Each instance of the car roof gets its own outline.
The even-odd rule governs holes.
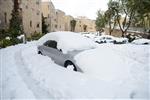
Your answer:
[[[96,47],[94,41],[91,40],[85,37],[78,33],[71,32],[67,32],[63,31],[64,32],[54,32],[46,34],[46,35],[39,39],[38,45],[42,45],[44,43],[49,40],[54,40],[58,43],[57,48],[62,49],[66,49],[67,51],[80,50],[91,48],[92,48]]]

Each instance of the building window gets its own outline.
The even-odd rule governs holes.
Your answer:
[[[37,15],[40,15],[40,13],[41,12],[37,11]]]
[[[57,25],[55,25],[55,28],[57,28]]]
[[[58,12],[56,12],[56,15],[58,15]]]
[[[30,21],[30,27],[32,27],[32,21]]]
[[[5,19],[5,23],[7,23],[7,13],[5,11],[4,15]]]
[[[38,5],[41,3],[39,2],[41,1],[37,0],[36,3]]]
[[[39,22],[37,25],[37,28],[41,27],[40,26]]]
[[[28,9],[28,6],[26,4],[26,9]]]

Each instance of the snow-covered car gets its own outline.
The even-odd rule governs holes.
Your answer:
[[[95,48],[96,46],[95,42],[92,41],[92,40],[85,37],[77,33],[69,32],[52,32],[47,34],[41,38],[39,39],[38,44],[38,54],[42,54],[50,57],[56,63],[67,68],[71,69],[75,71],[79,71],[82,72],[82,71],[78,65],[77,66],[75,59],[74,61],[74,56],[75,56],[81,52]]]
[[[123,38],[119,37],[121,38],[115,37],[114,38],[114,44],[123,44],[128,43],[128,39],[127,38]]]
[[[103,35],[101,36],[97,36],[94,40],[95,42],[100,43],[110,43],[119,44],[123,44],[128,42],[128,39],[126,38],[116,37],[108,35]]]
[[[114,37],[109,35],[103,35],[95,38],[95,42],[100,43],[114,43]]]
[[[131,42],[134,44],[141,45],[149,45],[150,44],[150,40],[148,39],[140,38],[142,39],[137,39]]]

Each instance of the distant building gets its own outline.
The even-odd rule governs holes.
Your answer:
[[[49,2],[42,2],[42,13],[44,18],[46,18],[46,21],[45,19],[47,26],[48,24],[48,30],[49,32],[53,32],[56,31],[57,27],[57,21],[56,17],[57,19],[56,14],[55,8],[52,2],[51,1]]]
[[[8,1],[4,0],[0,0],[0,29],[5,29],[9,27],[9,21],[11,18],[11,13],[13,8],[13,4],[12,0],[6,0]]]
[[[36,32],[40,32],[41,34],[42,29],[41,22],[42,24],[41,15],[41,0],[18,0],[19,4],[20,12],[22,17],[23,25],[24,32],[26,33],[27,37],[28,37],[32,36],[30,35]],[[11,15],[13,8],[13,4],[14,6],[13,0],[0,0],[0,29],[7,29],[9,26],[9,20],[11,19]]]
[[[76,22],[77,20],[75,30],[77,32],[96,32],[96,28],[94,27],[96,27],[95,22],[94,20],[89,19],[85,17],[78,17],[77,19],[76,17]]]
[[[60,31],[71,31],[71,26],[70,24],[71,20],[75,19],[76,21],[75,32],[85,32],[83,31],[90,32],[94,32],[96,31],[95,26],[95,21],[93,20],[91,20],[85,17],[73,18],[73,17],[69,15],[65,15],[65,12],[62,11],[58,9],[55,9],[55,8],[52,2],[50,1],[46,2],[42,2],[42,10],[43,16],[47,19],[45,20],[47,25],[49,26],[48,29],[49,32]],[[86,30],[85,28],[86,25]]]
[[[52,2],[50,1],[46,2],[42,2],[42,12],[43,16],[47,19],[45,19],[46,23],[48,26],[48,31],[50,32],[61,31],[65,31],[65,13],[63,11],[56,9],[55,8]]]
[[[65,18],[65,31],[71,31],[71,23],[70,25],[71,20],[75,19],[71,16],[70,15],[66,15]]]
[[[69,15],[65,15],[65,12],[64,12],[60,10],[56,9],[51,1],[47,2],[41,2],[41,0],[18,0],[19,4],[19,9],[22,19],[23,23],[23,27],[25,34],[26,32],[27,37],[29,37],[33,34],[38,32],[42,32],[42,14],[45,19],[46,23],[48,26],[48,30],[49,32],[62,31],[71,31],[71,26],[70,24],[71,20],[75,19],[76,21],[75,32],[94,32],[96,31],[95,26],[95,21],[89,19],[85,17],[73,18],[73,17]],[[13,0],[0,0],[0,29],[5,29],[9,28],[9,20],[11,19],[11,15],[13,8],[13,4],[14,4]]]
[[[57,9],[56,12],[56,16],[57,26],[55,27],[57,30],[58,31],[65,31],[65,13],[62,11]]]

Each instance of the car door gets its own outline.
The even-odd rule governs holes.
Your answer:
[[[63,66],[64,64],[64,60],[65,62],[66,57],[62,52],[61,50],[57,49],[57,42],[53,40],[51,40],[47,41],[44,45],[44,49],[45,55],[46,55],[52,58],[52,61],[53,59],[55,63],[56,62],[58,64]]]

